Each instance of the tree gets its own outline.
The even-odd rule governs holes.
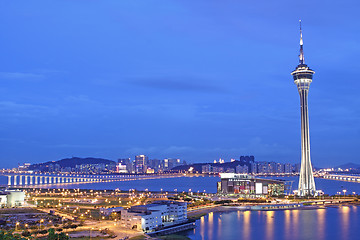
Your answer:
[[[27,238],[23,237],[19,234],[13,234],[13,232],[11,231],[7,232],[2,230],[0,230],[0,240],[25,240],[30,238]]]
[[[48,240],[67,240],[69,239],[69,235],[68,237],[64,232],[58,233],[57,234],[53,228],[51,228],[47,231],[49,232],[47,239]]]

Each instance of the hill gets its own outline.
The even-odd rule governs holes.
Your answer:
[[[360,169],[360,164],[352,163],[345,163],[347,164],[343,164],[335,167],[335,168],[348,169],[352,168],[353,169]]]
[[[60,168],[65,168],[69,167],[74,169],[76,165],[87,164],[105,164],[112,165],[116,164],[116,162],[111,160],[99,158],[94,158],[90,157],[86,158],[73,157],[71,158],[67,158],[56,161],[49,161],[44,163],[34,164],[33,164],[29,166],[29,170],[36,170],[34,169],[41,170],[48,169],[50,165],[51,166],[59,165]]]

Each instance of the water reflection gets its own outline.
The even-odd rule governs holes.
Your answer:
[[[218,230],[218,236],[221,237],[222,235],[222,215],[220,215],[218,219],[218,227],[217,232]]]
[[[293,210],[291,211],[292,215],[292,219],[291,217],[292,222],[291,226],[292,234],[295,236],[299,236],[299,230],[298,232],[299,224],[299,210]]]
[[[339,211],[341,216],[340,220],[342,221],[340,223],[341,227],[341,236],[343,240],[349,239],[349,223],[350,211],[351,211],[350,207],[346,206],[343,206],[339,208]]]
[[[326,210],[324,209],[318,209],[317,211],[316,209],[317,217],[317,222],[318,228],[317,226],[318,239],[320,240],[325,239],[325,230],[326,226],[325,221],[326,223],[326,218],[325,213],[326,215]]]
[[[209,236],[213,236],[213,231],[214,225],[213,227],[214,223],[214,213],[212,212],[208,214],[208,232]]]
[[[285,234],[285,238],[288,239],[290,238],[290,226],[291,222],[290,221],[291,215],[291,211],[289,210],[285,210],[284,213],[284,226]]]
[[[266,239],[269,240],[273,240],[274,238],[274,212],[272,211],[266,211]]]
[[[245,211],[243,214],[244,217],[243,224],[244,222],[243,227],[243,239],[246,240],[250,240],[251,238],[250,234],[251,230],[251,224],[250,220],[251,212],[249,211]]]
[[[200,219],[200,230],[201,228],[200,233],[202,237],[203,240],[204,238],[206,226],[205,228],[205,218],[203,215]]]
[[[218,239],[235,240],[241,239],[246,240],[266,239],[267,240],[298,240],[309,239],[322,240],[333,239],[350,240],[357,239],[360,235],[360,228],[358,224],[360,220],[360,212],[357,207],[353,206],[349,207],[345,207],[304,210],[266,211],[240,211],[225,213],[212,213],[198,220],[196,229],[194,235],[192,230],[188,235],[192,239],[214,240]]]

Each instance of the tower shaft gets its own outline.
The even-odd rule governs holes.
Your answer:
[[[300,47],[299,64],[296,68],[291,74],[293,75],[294,82],[297,86],[300,97],[301,117],[301,164],[299,180],[298,193],[301,196],[313,196],[316,194],[316,190],[312,167],[310,155],[310,145],[309,126],[308,103],[308,96],[310,84],[312,81],[313,74],[316,73],[308,67],[305,63],[304,56],[301,23],[300,21]]]
[[[315,195],[316,190],[315,185],[313,174],[311,161],[310,154],[310,143],[309,128],[308,105],[308,89],[299,90],[301,110],[301,166],[299,180],[299,195],[302,196]]]

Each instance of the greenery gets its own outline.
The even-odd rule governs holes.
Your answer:
[[[13,233],[13,231],[8,231],[0,230],[0,240],[21,240],[36,239],[38,238],[34,238],[29,231],[23,231],[21,235],[17,233]],[[52,228],[51,228],[47,231],[48,230],[43,230],[38,233],[43,234],[48,234],[48,236],[44,239],[51,240],[67,240],[70,238],[64,233],[56,233],[54,229]]]
[[[22,236],[19,234],[14,234],[14,233],[10,231],[8,232],[1,230],[0,231],[0,240],[15,240],[19,239],[20,240],[25,239],[29,239],[31,238],[26,238]]]
[[[214,204],[222,204],[231,203],[234,201],[230,200],[221,200],[219,201],[215,201]]]
[[[66,234],[62,232],[60,233],[56,233],[54,229],[52,228],[51,227],[48,231],[49,233],[47,239],[48,240],[66,240],[70,238],[66,235]]]

